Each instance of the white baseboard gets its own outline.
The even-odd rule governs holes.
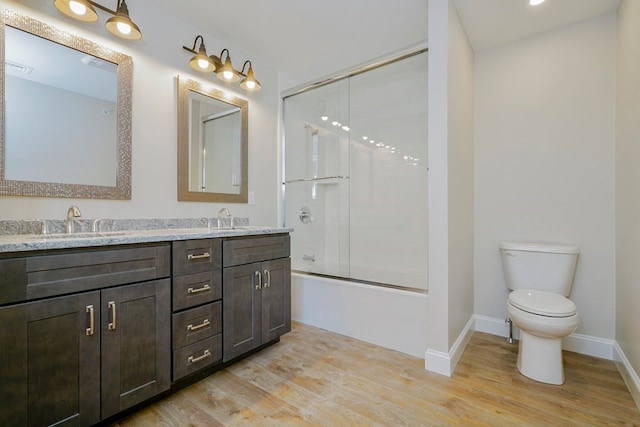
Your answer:
[[[609,360],[613,360],[614,348],[615,341],[581,334],[574,333],[563,339],[562,348],[569,351],[601,358]],[[483,332],[499,336],[508,337],[509,328],[504,319],[499,319],[478,315],[474,316],[475,322],[474,329],[479,332]],[[513,338],[519,339],[519,329],[514,325],[513,328]]]
[[[450,377],[452,374],[470,339],[473,333],[474,317],[472,316],[461,332],[449,351],[448,353],[435,350],[428,348],[425,353],[425,369],[429,371]]]
[[[638,408],[640,409],[640,378],[634,369],[622,350],[616,342],[614,345],[614,353],[613,358],[619,371],[633,398]]]

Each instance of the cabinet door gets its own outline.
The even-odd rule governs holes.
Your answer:
[[[223,275],[223,361],[228,361],[262,344],[261,331],[261,281],[259,275],[261,268],[261,262],[233,267],[224,268]]]
[[[56,425],[91,425],[100,421],[100,301],[100,292],[96,291],[0,308],[0,419],[3,425],[41,426]],[[90,329],[93,314],[94,328]]]
[[[291,330],[291,266],[290,257],[262,262],[262,269],[263,282],[262,293],[262,341],[266,343],[277,338]]]
[[[167,390],[170,386],[171,353],[170,340],[170,279],[154,281],[102,290],[102,418],[108,417]]]

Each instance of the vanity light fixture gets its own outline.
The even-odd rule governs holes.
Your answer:
[[[195,55],[189,61],[190,68],[200,72],[213,72],[220,80],[232,83],[240,81],[240,87],[247,91],[260,91],[261,85],[254,75],[251,61],[248,60],[244,63],[241,72],[234,69],[231,60],[229,50],[224,47],[219,56],[212,55],[208,56],[206,50],[202,36],[198,35],[195,39],[192,48],[183,45],[183,49]],[[199,39],[200,41],[197,52],[195,49]],[[245,74],[245,69],[248,64],[248,69]],[[223,56],[225,60],[223,64],[222,60]]]
[[[112,34],[118,37],[129,40],[139,40],[142,36],[139,27],[131,20],[125,0],[117,0],[117,6],[115,11],[109,9],[97,3],[90,0],[54,0],[54,7],[63,14],[71,18],[84,22],[95,22],[99,19],[95,7],[112,15],[105,23],[106,29]]]

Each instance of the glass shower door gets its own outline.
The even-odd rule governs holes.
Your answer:
[[[296,229],[292,236],[292,268],[298,271],[336,276],[377,284],[420,290],[427,290],[427,54],[422,53],[284,98],[284,225]]]
[[[306,272],[345,277],[349,277],[349,137],[346,128],[348,121],[348,80],[343,80],[332,84],[288,98],[285,103],[284,115],[286,124],[285,128],[284,173],[285,200],[284,219],[286,226],[295,228],[295,235],[292,239],[292,269]]]

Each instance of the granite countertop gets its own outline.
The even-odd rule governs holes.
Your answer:
[[[30,233],[18,234],[0,234],[0,253],[20,252],[57,249],[104,246],[196,239],[224,237],[233,237],[285,233],[293,232],[292,228],[265,227],[259,226],[241,225],[231,228],[204,227],[164,228],[153,228],[158,226],[157,220],[135,224],[141,229],[118,229],[127,226],[122,224],[106,231],[87,232],[81,228],[79,232],[71,234],[61,233],[39,234]],[[172,223],[172,225],[184,225],[180,221]],[[150,229],[144,224],[152,224]],[[6,231],[12,227],[3,227]]]

